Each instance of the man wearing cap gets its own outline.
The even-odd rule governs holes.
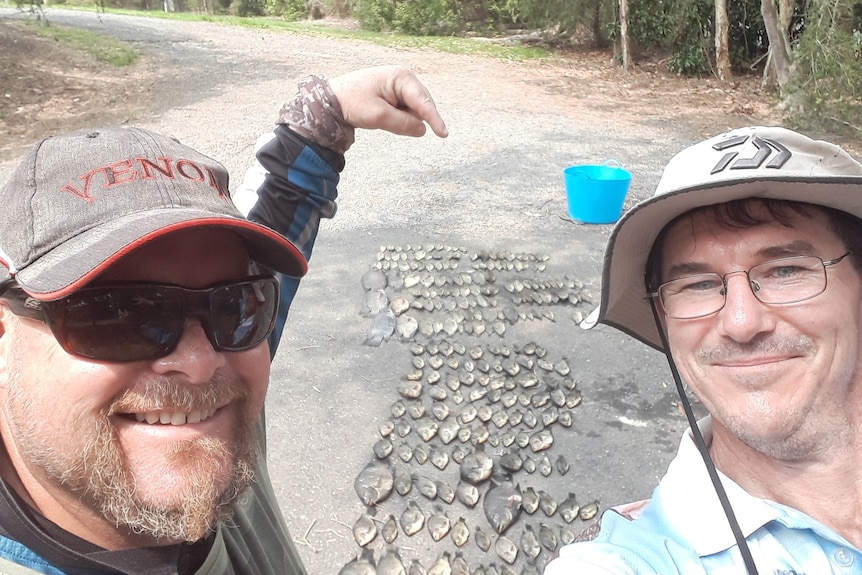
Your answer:
[[[287,532],[266,472],[262,412],[269,374],[268,337],[275,321],[279,287],[273,272],[300,277],[305,272],[320,218],[334,215],[337,180],[355,128],[380,128],[404,135],[422,136],[426,121],[440,137],[447,131],[426,88],[405,68],[389,67],[363,70],[326,80],[314,75],[301,83],[298,95],[281,110],[275,138],[258,156],[269,172],[248,220],[231,203],[226,170],[217,162],[174,140],[134,127],[95,129],[41,141],[23,160],[0,192],[0,432],[0,567],[1,573],[296,574],[306,573]]]
[[[688,148],[668,162],[654,197],[635,205],[617,224],[609,241],[604,264],[601,306],[592,320],[616,327],[667,355],[690,425],[665,476],[646,505],[603,514],[601,533],[592,541],[568,545],[546,566],[545,575],[577,573],[699,574],[732,573],[791,574],[858,573],[862,567],[862,262],[862,166],[838,147],[785,129],[753,127],[732,131]],[[683,387],[684,381],[711,415],[696,423]]]

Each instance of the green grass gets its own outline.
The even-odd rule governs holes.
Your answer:
[[[95,33],[73,28],[68,28],[51,24],[49,15],[49,26],[43,26],[31,25],[32,30],[38,34],[66,44],[91,55],[98,61],[119,67],[128,66],[136,63],[139,57],[139,53],[128,45],[111,36]]]
[[[108,12],[130,15],[191,21],[201,21],[312,36],[365,41],[389,47],[402,48],[419,48],[453,53],[491,57],[510,60],[523,60],[547,58],[552,55],[545,48],[508,45],[487,38],[475,39],[461,37],[417,36],[373,32],[361,30],[344,29],[312,21],[290,21],[273,17],[241,17],[221,15],[207,15],[185,12],[166,13],[162,11],[142,11],[108,8]],[[82,9],[93,10],[89,7],[76,7],[71,5],[55,4],[57,8]]]

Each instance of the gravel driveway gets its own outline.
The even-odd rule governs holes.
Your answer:
[[[97,29],[131,42],[151,56],[128,81],[145,83],[159,110],[133,119],[139,125],[171,134],[226,163],[237,185],[250,160],[251,146],[259,134],[271,128],[279,107],[302,77],[312,71],[332,75],[363,66],[399,63],[413,68],[432,91],[452,134],[445,141],[432,136],[411,140],[374,132],[359,133],[342,178],[338,215],[323,225],[308,277],[303,283],[275,363],[267,408],[270,469],[285,516],[311,574],[335,573],[359,551],[350,528],[365,509],[354,491],[353,480],[370,459],[380,424],[392,419],[391,408],[400,397],[397,388],[414,368],[408,344],[392,340],[377,348],[362,345],[370,320],[360,314],[364,294],[359,279],[377,260],[382,246],[415,253],[415,246],[458,248],[465,268],[482,254],[548,256],[543,267],[525,271],[520,278],[582,282],[596,303],[603,250],[611,226],[577,224],[567,218],[561,171],[567,165],[617,160],[634,175],[628,202],[651,194],[664,163],[678,150],[703,135],[669,116],[644,118],[615,101],[626,98],[625,87],[581,95],[577,86],[611,86],[601,69],[582,69],[541,62],[520,63],[214,25],[51,10],[52,21]],[[515,473],[520,486],[545,490],[560,502],[572,491],[582,503],[597,499],[601,506],[648,497],[674,450],[685,424],[678,411],[665,358],[605,327],[582,333],[572,321],[572,312],[588,312],[593,305],[559,305],[545,308],[553,313],[508,324],[505,336],[458,334],[452,338],[483,349],[488,358],[501,345],[517,351],[530,341],[540,345],[554,364],[566,359],[583,398],[570,427],[555,426],[551,462],[563,454],[572,467],[567,474]],[[458,551],[448,537],[435,543],[425,531],[410,538],[402,532],[394,542],[404,559],[419,558],[426,567],[442,553]],[[428,514],[439,504],[453,522],[460,516],[490,532],[479,510],[417,498]],[[486,554],[471,542],[460,551],[472,566],[503,563],[491,548]],[[525,524],[561,523],[538,512],[505,533],[517,544]],[[382,504],[377,518],[400,514],[408,497],[394,496]],[[430,463],[400,465],[407,471],[431,476]],[[453,487],[457,482],[457,463],[444,470]],[[414,434],[406,436],[412,448],[422,443]],[[379,552],[386,546],[378,539],[370,545]],[[536,461],[544,454],[526,452]],[[576,519],[573,530],[587,525]],[[543,550],[538,565],[549,555]]]

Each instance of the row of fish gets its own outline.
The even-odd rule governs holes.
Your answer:
[[[399,341],[411,341],[414,337],[451,336],[455,335],[504,337],[509,326],[519,321],[540,320],[556,321],[556,316],[551,307],[564,305],[569,307],[591,302],[582,282],[569,277],[544,279],[536,277],[525,277],[521,272],[536,264],[535,272],[543,271],[547,256],[506,252],[467,254],[466,249],[440,245],[418,246],[383,246],[378,256],[378,265],[366,271],[360,281],[364,291],[361,314],[372,318],[364,344],[377,347],[396,334]],[[462,260],[470,259],[470,270],[461,266]],[[577,322],[584,317],[579,313],[571,318]]]

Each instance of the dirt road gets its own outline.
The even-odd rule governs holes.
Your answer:
[[[598,500],[601,506],[649,497],[684,429],[663,357],[607,328],[581,333],[572,320],[573,312],[587,313],[597,301],[603,246],[612,227],[577,224],[567,218],[561,170],[568,165],[616,160],[634,174],[628,203],[651,194],[663,164],[684,145],[732,126],[770,121],[760,97],[751,91],[729,92],[707,82],[684,82],[643,71],[626,80],[599,55],[586,54],[563,61],[521,63],[423,51],[385,48],[361,42],[299,36],[215,25],[51,10],[53,22],[86,27],[117,36],[138,46],[147,56],[135,70],[110,74],[102,86],[91,68],[82,68],[80,81],[115,94],[118,107],[131,98],[131,109],[106,110],[106,122],[126,121],[171,134],[226,163],[239,183],[257,136],[272,126],[279,106],[306,73],[336,74],[365,65],[402,64],[412,67],[431,89],[452,133],[449,138],[402,139],[383,133],[361,133],[347,157],[336,218],[325,223],[275,363],[267,408],[270,470],[287,520],[311,574],[335,573],[359,551],[350,528],[363,511],[352,481],[371,458],[381,423],[392,420],[400,385],[415,368],[408,344],[391,340],[378,348],[361,345],[370,324],[360,313],[363,297],[359,277],[385,255],[455,248],[460,271],[476,271],[476,262],[528,260],[527,270],[497,272],[498,302],[524,314],[501,335],[456,333],[423,339],[479,349],[491,363],[536,342],[554,366],[565,359],[572,373],[543,373],[534,362],[519,368],[578,386],[583,403],[571,409],[572,425],[550,424],[555,441],[548,451],[518,451],[535,462],[565,456],[571,470],[514,474],[521,487],[548,491],[559,503],[572,491],[582,503]],[[513,299],[507,284],[516,282],[583,284],[593,303],[534,306]],[[470,528],[491,531],[481,511],[418,496],[415,490],[406,497],[395,495],[381,505],[376,517],[399,516],[413,497],[428,515],[439,505],[453,522],[463,514]],[[419,558],[427,568],[441,553],[457,551],[449,537],[435,543],[425,530],[411,538],[401,531],[394,543],[404,559]],[[399,472],[435,477],[454,485],[459,481],[456,462],[441,469],[391,456]],[[34,133],[35,128],[4,142],[0,180]],[[472,566],[503,562],[492,547],[486,554],[471,541],[460,551]],[[516,543],[526,524],[561,526],[561,520],[538,513],[524,517],[506,534]],[[395,443],[452,451],[461,442],[422,441],[414,430]],[[506,447],[505,426],[488,422],[495,457],[518,449]],[[451,410],[463,410],[452,381],[447,398]],[[463,399],[479,386],[461,381]],[[407,288],[390,288],[391,295],[411,295]],[[500,403],[476,400],[498,413]],[[12,10],[0,9],[1,18],[17,18]],[[544,412],[531,403],[520,411]],[[378,539],[371,546],[379,552],[386,546]],[[576,519],[573,530],[587,525]]]

